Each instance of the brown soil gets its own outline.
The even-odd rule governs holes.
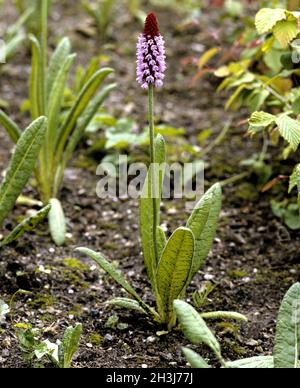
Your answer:
[[[99,160],[89,161],[87,169],[80,168],[77,157],[66,173],[61,197],[65,210],[71,235],[66,246],[57,249],[51,241],[45,224],[34,233],[28,234],[14,245],[2,250],[0,255],[0,298],[8,302],[18,289],[30,290],[33,295],[18,295],[12,312],[14,323],[29,322],[35,327],[45,331],[45,337],[54,340],[61,337],[65,327],[76,322],[83,322],[84,333],[80,349],[74,363],[74,367],[139,367],[144,364],[150,367],[185,367],[186,363],[181,353],[181,347],[187,344],[180,331],[160,337],[155,334],[164,328],[155,326],[142,317],[131,312],[113,311],[104,304],[108,299],[125,294],[103,273],[98,271],[91,262],[74,253],[75,247],[84,246],[101,251],[120,268],[130,282],[147,302],[153,302],[142,260],[140,242],[136,237],[138,233],[138,202],[130,200],[103,201],[97,198],[95,190],[97,179],[95,172]],[[294,282],[300,279],[300,242],[298,233],[290,231],[273,216],[269,203],[271,194],[261,194],[256,187],[256,177],[251,177],[247,180],[224,188],[223,210],[214,247],[203,269],[196,277],[190,289],[189,296],[209,278],[216,286],[203,309],[207,311],[215,310],[236,311],[246,314],[250,321],[239,329],[234,325],[212,324],[221,342],[225,357],[231,359],[271,353],[278,308],[283,295]],[[227,120],[233,119],[233,128],[224,142],[206,158],[210,165],[206,173],[207,187],[219,180],[223,180],[241,172],[239,162],[250,157],[261,148],[259,143],[244,136],[245,129],[236,125],[246,114],[223,113],[224,96],[215,96],[216,80],[211,76],[190,87],[194,69],[182,68],[179,62],[185,57],[199,55],[196,48],[203,44],[207,49],[214,44],[210,32],[217,23],[216,10],[204,10],[200,25],[183,31],[177,28],[182,17],[169,10],[157,9],[161,26],[167,40],[169,69],[165,89],[158,95],[156,108],[158,121],[187,129],[186,141],[196,145],[199,130],[211,127],[217,135]],[[109,46],[102,52],[109,56],[108,64],[115,69],[119,88],[106,104],[107,110],[117,116],[130,115],[143,125],[146,123],[146,97],[136,84],[134,72],[135,39],[141,26],[123,17],[115,22]],[[78,63],[86,63],[88,59],[100,51],[101,46],[95,39],[85,37],[77,31],[88,23],[79,8],[79,2],[69,0],[55,5],[51,20],[51,44],[65,34],[71,37],[75,52],[79,52]],[[27,86],[30,56],[24,46],[2,71],[0,87],[0,97],[9,103],[9,111],[24,128],[29,119],[19,113],[18,107],[27,96]],[[2,325],[0,332],[0,367],[29,367],[20,354],[13,326],[9,322]],[[163,220],[171,230],[185,222],[187,216],[182,201],[167,201],[162,206]],[[0,135],[0,161],[3,168],[7,162],[12,146],[2,128]],[[20,216],[29,209],[17,207],[6,224],[6,230],[10,230]],[[115,315],[119,317],[120,328],[108,328],[106,324],[109,318]],[[11,6],[5,6],[6,17],[2,17],[6,24],[15,17]],[[74,268],[66,258],[79,258],[84,265]],[[80,151],[82,159],[87,160],[88,149],[83,145]],[[212,357],[206,348],[199,347],[198,351],[205,356]],[[37,198],[35,189],[27,189],[26,194]]]

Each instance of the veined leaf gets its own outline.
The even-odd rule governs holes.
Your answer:
[[[204,359],[198,354],[192,350],[188,348],[183,348],[182,350],[184,355],[191,366],[192,368],[201,369],[209,369],[210,367]]]
[[[156,213],[157,225],[159,225],[160,219],[160,211],[161,195],[164,176],[164,165],[166,158],[165,142],[163,137],[161,135],[157,135],[155,142],[155,161],[156,167],[161,167],[160,172],[156,171],[159,175],[151,172],[150,168],[146,178],[140,201],[140,227],[144,258],[145,264],[152,287],[155,288],[155,277],[159,258],[156,258],[156,251],[154,241],[155,241],[154,234],[154,220],[152,192],[152,174],[156,179],[155,186],[157,195],[156,202],[156,207],[157,215]],[[157,252],[159,249],[157,246]]]
[[[16,144],[22,134],[22,132],[17,124],[0,109],[0,123],[6,130],[12,141]]]
[[[212,331],[208,328],[206,324],[197,311],[191,306],[185,302],[177,299],[174,303],[174,307],[182,330],[185,336],[191,343],[196,345],[205,344],[210,347],[213,352],[221,359],[221,351],[220,346]]]
[[[48,100],[50,101],[52,100],[48,98],[53,91],[54,83],[56,79],[58,74],[61,70],[62,65],[66,60],[70,54],[71,50],[71,46],[70,41],[67,37],[64,37],[59,43],[51,58],[47,74],[47,86]]]
[[[62,368],[68,369],[71,367],[71,363],[74,356],[78,349],[80,344],[80,340],[82,332],[82,324],[76,324],[76,327],[68,327],[65,332],[63,338],[62,342],[59,346],[58,352],[59,358],[59,366]]]
[[[0,248],[6,245],[10,244],[21,237],[24,233],[34,230],[37,226],[39,224],[46,218],[51,208],[50,204],[39,211],[34,215],[26,219],[19,224],[4,240],[0,242]]]
[[[275,123],[276,118],[277,117],[273,115],[262,111],[260,112],[254,112],[249,120],[249,125],[252,127],[262,127],[264,128],[269,126]]]
[[[226,363],[226,367],[232,369],[273,369],[274,367],[274,361],[273,356],[258,356],[260,357],[256,357],[229,362]]]
[[[263,34],[269,32],[276,24],[278,22],[282,20],[286,20],[287,17],[286,12],[284,9],[280,9],[262,8],[256,15],[255,19],[255,23],[257,30],[259,34]]]
[[[178,298],[182,291],[184,289],[189,278],[192,267],[194,252],[194,236],[190,229],[184,228],[179,228],[174,233],[169,240],[164,250],[158,266],[156,277],[157,287],[159,295],[159,310],[167,322],[173,321],[172,320],[174,312],[173,309],[173,301]]]
[[[296,151],[297,150],[300,143],[300,122],[291,118],[284,114],[276,118],[276,123],[278,127],[280,133],[283,138],[290,144],[294,151]]]
[[[17,199],[22,191],[34,169],[43,140],[45,135],[47,124],[46,118],[42,117],[32,123],[24,132],[17,144],[15,151],[0,189],[0,226],[2,225],[5,218],[12,209]]]
[[[273,30],[274,35],[275,37],[279,42],[282,48],[286,48],[291,41],[295,39],[299,32],[298,27],[298,21],[296,18],[293,20],[286,20],[277,22]]]
[[[146,305],[136,292],[125,279],[120,272],[115,269],[104,257],[104,256],[86,248],[78,248],[75,250],[88,256],[96,262],[99,267],[103,269],[106,273],[110,275],[114,281],[118,284],[133,297],[137,300],[141,307],[150,314],[155,315],[155,312]]]
[[[51,209],[49,213],[49,226],[51,234],[53,240],[57,246],[61,246],[65,243],[66,233],[66,223],[63,209],[61,203],[58,199],[53,198],[51,200],[50,199]]]
[[[191,275],[188,283],[190,282],[203,264],[207,256],[211,249],[215,236],[219,217],[221,209],[222,197],[222,190],[220,184],[216,184],[210,188],[198,203],[187,223],[187,227],[193,232],[195,239],[195,250]]]
[[[129,310],[133,310],[142,314],[146,314],[147,316],[147,313],[136,300],[131,299],[127,298],[115,298],[115,299],[108,301],[107,304],[116,308],[124,309]]]
[[[288,291],[284,298],[279,311],[276,333],[274,353],[274,364],[275,368],[298,368],[300,345],[300,283],[296,283]]]

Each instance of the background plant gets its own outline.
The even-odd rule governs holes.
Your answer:
[[[18,132],[14,132],[15,128],[11,122],[7,122],[7,126],[11,125],[10,130],[11,136],[15,136],[16,144],[16,148],[6,171],[5,176],[0,186],[0,226],[2,228],[5,218],[9,215],[35,167],[37,162],[39,153],[46,133],[47,122],[45,118],[41,117],[36,120],[24,131],[22,135]],[[0,248],[14,241],[23,235],[25,232],[33,230],[48,214],[51,206],[47,206],[36,214],[20,223],[3,241],[0,241]]]
[[[300,124],[298,119],[300,98],[299,90],[299,71],[297,63],[299,55],[298,40],[299,35],[298,12],[281,8],[263,8],[256,14],[255,23],[251,22],[236,42],[235,47],[239,54],[239,60],[224,64],[213,72],[216,76],[224,79],[217,91],[226,90],[232,92],[224,107],[236,111],[242,107],[247,107],[251,114],[248,132],[250,136],[260,136],[263,140],[262,152],[241,164],[251,168],[260,177],[259,182],[265,191],[269,190],[278,183],[288,179],[286,172],[277,174],[274,179],[270,180],[274,172],[274,163],[267,164],[269,146],[278,147],[279,153],[278,158],[282,160],[293,158],[298,150],[300,141]],[[295,214],[295,203],[274,201],[272,205],[275,215],[280,215],[289,227],[297,230],[300,226],[300,219]],[[204,54],[199,62],[200,69],[202,73],[211,59],[223,51],[216,46]],[[298,163],[290,173],[289,194],[296,187],[300,187],[298,175]],[[295,8],[289,2],[290,9]]]
[[[82,331],[82,324],[77,324],[73,327],[71,326],[66,329],[61,342],[59,339],[55,344],[48,340],[42,340],[40,331],[36,329],[32,328],[32,326],[28,324],[17,324],[15,327],[19,344],[24,360],[31,363],[36,367],[42,367],[45,359],[53,363],[56,367],[66,369],[71,368],[72,360],[79,348]]]
[[[274,351],[272,356],[264,356],[234,361],[235,362],[226,362],[222,357],[220,344],[199,313],[190,305],[182,301],[178,300],[173,303],[183,332],[185,336],[192,344],[196,345],[205,344],[214,352],[223,367],[228,368],[246,368],[250,369],[257,368],[300,368],[300,361],[299,357],[300,345],[300,283],[296,283],[289,289],[282,302],[278,315]],[[189,348],[184,348],[183,351],[190,365],[195,368],[210,368],[209,364],[199,355]]]
[[[58,45],[48,65],[47,60],[47,27],[48,5],[46,0],[37,3],[40,27],[39,39],[31,35],[32,51],[32,60],[29,95],[30,99],[30,109],[32,120],[43,114],[48,117],[48,125],[44,143],[40,155],[36,175],[38,188],[42,201],[46,204],[51,202],[52,206],[49,218],[49,223],[52,236],[57,245],[62,245],[65,240],[66,229],[63,210],[58,197],[63,178],[64,171],[86,128],[105,100],[116,85],[110,84],[100,89],[107,76],[114,71],[108,67],[102,69],[89,67],[88,71],[72,105],[67,110],[63,110],[63,98],[71,67],[76,56],[71,53],[71,46],[68,38],[63,38]],[[0,122],[7,130],[12,140],[16,142],[21,132],[16,124],[11,121],[5,113],[1,111]]]

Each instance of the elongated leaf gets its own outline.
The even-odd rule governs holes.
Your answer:
[[[156,278],[158,292],[160,297],[159,310],[167,322],[172,321],[173,309],[173,301],[178,298],[182,291],[185,287],[191,272],[194,253],[194,237],[192,232],[186,228],[179,228],[174,233],[169,240],[163,253],[158,266]]]
[[[193,278],[203,264],[207,256],[211,249],[215,236],[217,228],[217,225],[221,209],[222,199],[222,190],[220,184],[215,184],[202,198],[197,205],[190,218],[187,223],[187,227],[193,232],[195,239],[195,251],[193,263],[193,268],[191,272],[190,280]]]
[[[232,369],[273,369],[274,367],[274,361],[273,356],[258,356],[260,357],[256,357],[229,362],[226,363],[226,367]]]
[[[279,311],[276,333],[274,353],[274,364],[275,368],[285,368],[289,369],[298,367],[300,347],[300,283],[296,283],[288,291],[284,298]]]
[[[37,226],[39,224],[46,218],[51,208],[51,204],[42,209],[34,215],[26,219],[19,224],[1,243],[0,241],[0,248],[6,245],[10,244],[21,237],[24,233],[34,230]]]
[[[49,166],[52,166],[53,158],[54,158],[56,142],[59,135],[59,126],[60,116],[64,94],[65,89],[67,80],[71,66],[75,58],[75,55],[69,55],[66,59],[61,65],[60,71],[58,72],[56,77],[53,81],[53,86],[52,90],[50,94],[48,108],[48,123],[47,140],[45,146],[45,151],[44,151],[47,155],[47,162]]]
[[[183,348],[182,350],[184,355],[191,366],[192,368],[203,369],[209,369],[210,367],[204,359],[198,354],[192,350],[188,348]]]
[[[59,357],[59,364],[60,368],[64,368],[67,369],[71,368],[71,363],[74,356],[78,349],[80,344],[80,340],[82,333],[82,324],[76,324],[75,327],[68,327],[65,332],[63,338],[62,342],[59,346],[59,351],[58,349]]]
[[[141,307],[148,313],[150,312],[153,316],[153,310],[150,311],[149,308],[142,300],[136,292],[125,279],[120,272],[115,269],[102,255],[95,252],[87,248],[77,248],[76,251],[88,256],[95,261],[100,268],[101,268],[112,277],[114,281],[118,284],[133,297],[137,300]]]
[[[157,236],[158,254],[159,259],[160,261],[163,252],[167,244],[167,239],[164,231],[159,225],[157,228]]]
[[[57,144],[57,160],[59,160],[62,154],[66,144],[68,138],[75,127],[78,119],[84,111],[97,91],[97,90],[109,74],[113,73],[113,69],[107,68],[103,68],[94,74],[91,78],[83,88],[70,111],[63,124],[61,130],[60,137]]]
[[[276,119],[276,124],[278,125],[279,131],[282,136],[291,146],[294,151],[296,151],[297,150],[300,143],[300,122],[291,118],[284,114],[282,115]]]
[[[124,309],[129,310],[133,310],[142,314],[146,314],[147,316],[147,313],[141,306],[138,302],[132,299],[124,298],[116,298],[114,299],[107,302],[107,303],[112,306],[116,308]]]
[[[12,158],[5,177],[0,188],[0,227],[1,227],[5,218],[12,209],[18,197],[22,191],[34,169],[43,140],[45,135],[47,124],[46,118],[42,117],[32,123],[24,132],[17,144],[15,152]]]
[[[6,130],[12,141],[16,144],[20,137],[22,133],[22,132],[17,124],[0,109],[0,123]]]
[[[140,201],[140,227],[143,251],[145,264],[150,281],[153,289],[155,288],[155,278],[159,258],[155,257],[158,256],[159,246],[155,247],[155,240],[154,233],[156,233],[154,226],[154,217],[153,196],[156,201],[156,215],[157,225],[159,225],[160,219],[160,208],[162,188],[164,176],[164,164],[166,160],[166,151],[164,138],[159,134],[155,139],[155,162],[157,170],[160,165],[161,169],[154,172],[155,167],[152,174],[150,168],[146,178]],[[156,195],[151,195],[152,191],[152,176],[155,176],[156,181],[155,187]],[[156,253],[156,249],[157,247],[157,255]]]
[[[50,99],[49,98],[50,95],[53,91],[53,86],[58,74],[61,70],[62,65],[70,54],[71,50],[71,46],[70,41],[67,37],[64,37],[59,43],[51,58],[48,70],[47,79],[47,88],[48,98],[50,102],[52,100]]]
[[[247,323],[248,322],[248,318],[245,316],[241,314],[234,312],[229,312],[215,311],[217,312],[203,313],[202,312],[201,317],[205,320],[211,319],[212,320],[233,320],[239,322]]]
[[[41,65],[41,49],[40,45],[38,41],[34,36],[29,36],[32,44],[32,57],[31,70],[30,83],[29,96],[30,102],[31,116],[34,120],[39,117],[42,110],[41,91],[41,70],[42,72]]]
[[[51,208],[50,212],[49,213],[49,226],[51,235],[53,240],[57,246],[61,246],[65,243],[66,233],[66,223],[63,209],[61,203],[58,199],[54,198],[50,200]]]
[[[91,102],[85,111],[79,119],[76,128],[71,135],[66,148],[64,152],[60,167],[57,175],[55,181],[55,192],[58,192],[59,187],[61,183],[63,173],[69,160],[70,159],[86,129],[99,109],[102,105],[111,92],[116,88],[117,84],[110,84],[101,91]]]
[[[185,302],[177,299],[174,303],[174,307],[182,330],[186,338],[192,343],[196,345],[203,344],[203,343],[210,347],[215,354],[220,358],[221,356],[221,351],[220,346],[212,331],[208,328],[206,324],[197,311],[191,306]]]

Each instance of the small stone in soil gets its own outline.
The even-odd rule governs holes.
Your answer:
[[[113,336],[109,335],[111,334],[106,334],[104,337],[104,341],[109,342],[113,341]]]

